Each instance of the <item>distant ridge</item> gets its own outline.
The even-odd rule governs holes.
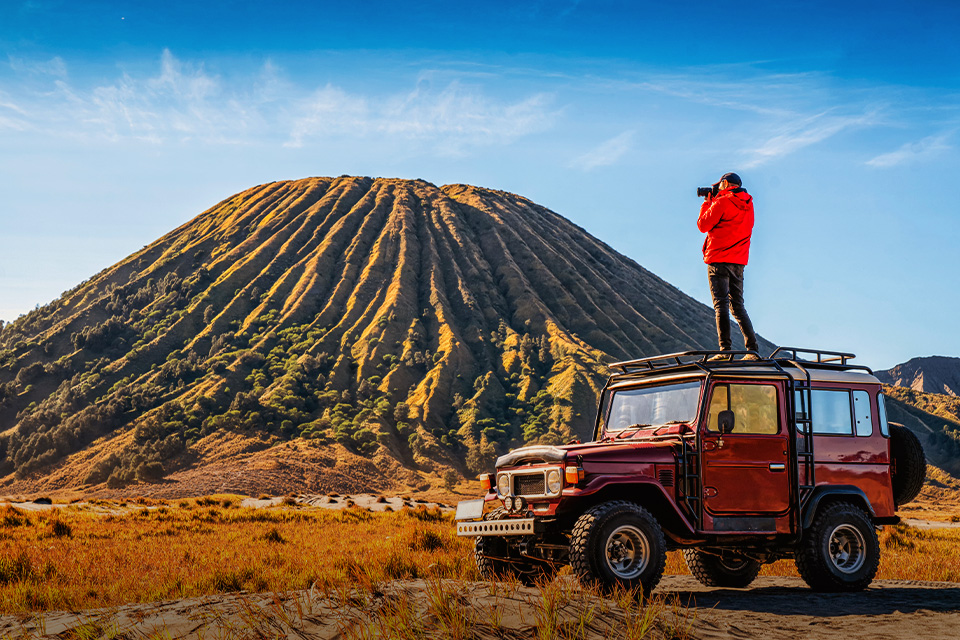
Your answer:
[[[555,213],[518,195],[465,185],[436,186],[424,181],[341,177],[277,182],[254,187],[227,199],[148,246],[4,328],[0,336],[0,469],[6,491],[138,486],[138,492],[197,493],[235,489],[254,493],[262,477],[270,476],[270,490],[309,490],[340,489],[353,477],[357,490],[432,486],[488,468],[497,453],[523,443],[559,443],[591,433],[598,394],[610,360],[715,347],[713,312]]]
[[[886,384],[910,388],[918,391],[956,396],[960,396],[960,357],[931,356],[914,358],[887,370],[876,372],[877,377]]]

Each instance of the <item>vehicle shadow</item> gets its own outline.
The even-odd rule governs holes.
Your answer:
[[[960,584],[896,582],[891,581],[886,584],[875,584],[865,591],[850,593],[819,593],[801,586],[755,586],[745,589],[663,589],[664,594],[675,595],[681,603],[691,606],[731,611],[746,611],[788,615],[825,617],[909,613],[921,611],[942,612],[960,612]]]

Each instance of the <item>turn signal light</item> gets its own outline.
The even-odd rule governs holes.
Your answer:
[[[493,486],[493,474],[487,473],[479,475],[479,478],[481,485],[482,490],[486,493],[491,491]]]
[[[576,485],[583,481],[585,475],[584,468],[569,466],[565,468],[565,474],[564,474],[566,483],[572,485]]]

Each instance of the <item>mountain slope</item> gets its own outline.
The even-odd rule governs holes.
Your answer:
[[[258,186],[233,196],[52,302],[5,327],[0,335],[0,471],[9,490],[156,481],[202,467],[213,455],[210,444],[232,434],[247,453],[301,437],[345,465],[373,465],[401,484],[415,484],[451,466],[466,475],[488,467],[497,452],[527,442],[556,443],[591,432],[597,397],[610,360],[715,346],[713,312],[558,215],[517,195],[463,185],[437,186],[421,181],[340,177],[280,182]]]
[[[960,396],[960,358],[940,356],[914,358],[885,371],[876,372],[877,377],[886,384],[903,387],[907,387],[922,392]]]

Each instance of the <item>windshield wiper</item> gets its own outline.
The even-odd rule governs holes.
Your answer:
[[[628,437],[628,431],[630,436],[632,436],[642,429],[651,427],[653,425],[647,424],[641,424],[637,423],[625,428],[615,435],[607,436],[604,440],[614,441]]]
[[[668,426],[672,425],[681,424],[687,424],[690,422],[687,420],[673,420],[664,423],[656,428],[652,435],[658,435],[661,429]]]

